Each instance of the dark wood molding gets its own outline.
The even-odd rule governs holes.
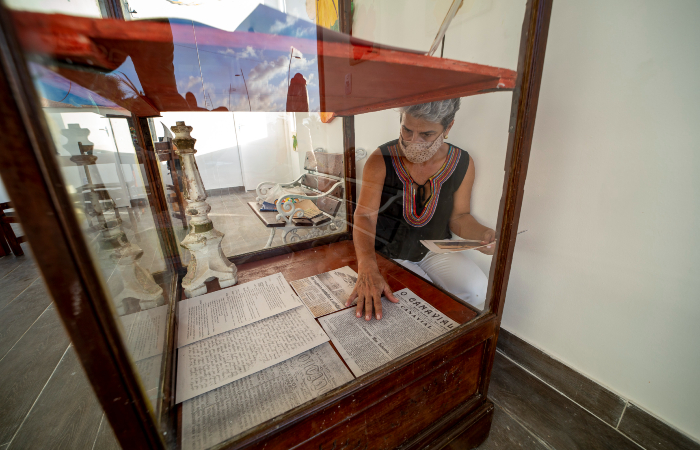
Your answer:
[[[460,437],[461,448],[475,448],[485,441],[488,436],[493,418],[494,406],[491,401],[483,402],[481,396],[477,396],[471,401],[465,403],[446,415],[418,436],[408,445],[402,448],[411,449],[442,448],[452,442],[455,438]],[[473,404],[479,402],[481,406],[473,411]]]
[[[546,384],[585,409],[596,417],[646,449],[651,450],[664,450],[670,448],[677,448],[687,450],[700,450],[700,444],[681,432],[650,414],[582,374],[560,362],[501,327],[497,345],[499,352]]]
[[[98,0],[104,7],[107,14],[107,18],[115,19],[120,20],[125,20],[122,9],[120,0]]]
[[[342,117],[343,131],[344,164],[345,170],[346,213],[346,220],[349,232],[354,222],[354,212],[357,199],[356,164],[355,153],[356,155],[355,142],[355,136],[354,115],[347,117]]]
[[[494,403],[513,417],[522,419],[523,424],[531,434],[546,445],[548,449],[595,449],[640,450],[639,446],[610,426],[526,371],[499,352],[495,355],[493,375],[489,392]]]
[[[338,0],[339,16],[339,32],[347,34],[352,35],[352,0]]]
[[[146,190],[150,207],[152,211],[158,236],[166,263],[176,273],[182,265],[179,249],[168,207],[165,190],[160,173],[159,159],[150,136],[147,118],[141,117],[126,118],[130,128],[134,128],[136,140],[134,145],[143,176],[147,183]]]
[[[354,116],[342,117],[344,160],[346,203],[346,219],[349,232],[352,226],[354,218],[354,211],[357,198],[356,166],[355,151],[355,135]],[[338,0],[339,16],[339,32],[352,35],[352,0]]]
[[[626,402],[623,398],[562,363],[502,328],[499,333],[497,346],[499,351],[546,383],[585,408],[610,426],[616,427],[624,410]]]
[[[665,450],[669,449],[686,450],[700,450],[700,443],[633,404],[629,403],[618,426],[618,430],[646,450]]]
[[[169,308],[165,344],[166,352],[161,366],[160,377],[161,382],[159,396],[155,406],[156,408],[155,414],[158,421],[158,426],[161,432],[167,448],[173,448],[176,437],[172,431],[177,427],[176,421],[175,384],[177,367],[175,363],[177,351],[176,343],[177,331],[177,314],[178,300],[181,294],[181,280],[182,276],[178,273],[167,273],[168,281],[163,281],[164,291],[168,293],[168,304]]]
[[[50,134],[22,52],[16,41],[16,32],[7,10],[0,7],[0,57],[2,64],[0,75],[0,113],[4,119],[3,128],[5,136],[0,154],[0,173],[20,219],[29,242],[37,256],[36,261],[93,388],[123,448],[162,448],[162,444],[120,333],[111,302],[104,290],[97,268],[89,257],[90,253],[73,212],[73,204],[65,188],[60,169],[55,158],[56,150]]]
[[[508,146],[506,155],[504,185],[502,199],[500,204],[496,229],[497,246],[494,261],[491,265],[485,310],[495,315],[500,324],[516,240],[534,128],[552,6],[552,0],[528,0],[522,29],[518,63],[518,73],[512,101]],[[482,372],[481,387],[483,395],[487,396],[496,351],[497,331],[488,344],[486,362]]]
[[[229,261],[237,265],[258,261],[276,256],[293,253],[308,249],[346,240],[352,240],[352,235],[348,231],[321,237],[320,238],[294,243],[254,252],[228,257]]]

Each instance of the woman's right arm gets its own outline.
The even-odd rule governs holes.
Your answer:
[[[364,167],[360,195],[354,215],[353,237],[358,264],[358,281],[346,304],[348,307],[356,297],[357,299],[356,317],[362,317],[364,311],[365,320],[371,320],[373,313],[378,320],[382,318],[381,296],[385,295],[387,299],[395,303],[399,301],[393,296],[390,288],[379,271],[375,254],[375,240],[377,219],[385,177],[386,169],[381,151],[377,149],[369,157]]]

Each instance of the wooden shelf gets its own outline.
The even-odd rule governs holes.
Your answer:
[[[44,74],[45,82],[68,89],[71,83],[75,83],[140,116],[155,116],[164,111],[287,111],[287,94],[283,89],[271,90],[260,74],[265,68],[286,69],[292,54],[298,55],[303,67],[299,69],[306,79],[310,108],[340,116],[359,114],[413,104],[491,92],[513,90],[517,72],[506,69],[428,56],[411,51],[374,44],[304,22],[306,27],[313,26],[316,34],[311,39],[247,31],[229,32],[189,21],[120,21],[14,11],[13,16],[22,47],[28,53],[51,58],[52,62],[43,61],[53,72],[53,76]],[[269,9],[258,8],[253,14],[270,15]],[[290,79],[295,73],[295,63],[290,68]]]

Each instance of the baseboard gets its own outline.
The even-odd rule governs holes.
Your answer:
[[[241,194],[246,192],[244,186],[238,186],[234,187],[227,187],[223,188],[211,189],[205,190],[208,197],[225,195],[234,194]]]
[[[667,450],[671,449],[690,450],[700,450],[700,443],[620,396],[519,338],[501,327],[497,344],[498,351],[556,390],[576,403],[647,450]]]

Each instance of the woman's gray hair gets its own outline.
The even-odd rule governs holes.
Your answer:
[[[456,112],[460,109],[460,98],[456,98],[446,100],[427,103],[402,107],[398,108],[402,119],[404,114],[409,114],[416,118],[426,120],[430,122],[439,123],[445,128],[454,120]]]

